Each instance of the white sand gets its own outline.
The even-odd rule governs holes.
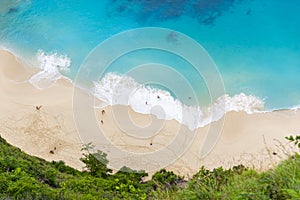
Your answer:
[[[96,109],[94,115],[97,120],[97,126],[89,116],[82,112],[80,124],[85,126],[84,134],[80,128],[79,134],[74,121],[73,108],[73,85],[64,80],[58,81],[55,86],[44,90],[36,89],[26,81],[35,71],[18,62],[10,52],[0,51],[0,135],[10,143],[20,148],[29,154],[41,157],[47,160],[63,160],[69,165],[81,170],[83,165],[80,160],[82,143],[91,141],[107,152],[111,167],[115,168],[125,165],[137,169],[145,169],[149,171],[157,170],[164,167],[187,177],[192,175],[203,165],[209,168],[222,166],[226,168],[234,165],[241,164],[263,170],[271,167],[286,157],[287,154],[293,150],[291,145],[283,138],[292,134],[300,134],[300,111],[280,111],[269,113],[248,115],[242,112],[232,112],[227,114],[224,123],[219,140],[211,152],[205,158],[200,158],[200,151],[205,140],[212,138],[212,134],[217,133],[219,129],[214,130],[220,122],[216,122],[211,125],[199,129],[193,134],[185,127],[174,121],[157,120],[152,116],[135,113],[132,109],[124,106],[104,107],[105,114],[100,113],[102,109]],[[132,122],[139,126],[144,127],[152,123],[157,126],[137,131],[126,121],[128,114]],[[115,146],[122,152],[129,152],[140,155],[140,160],[130,156],[120,157],[115,152]],[[101,129],[108,142],[98,139],[96,129]],[[186,149],[185,153],[181,156],[175,153],[182,149]],[[190,145],[186,144],[192,136],[196,136]],[[38,111],[35,107],[42,104],[42,108]],[[56,147],[54,154],[48,152]],[[164,124],[158,132],[159,124]],[[131,135],[123,133],[131,130]],[[83,92],[81,97],[89,96]],[[90,139],[85,140],[86,133]],[[166,148],[169,144],[176,144],[170,147]],[[152,153],[153,157],[146,157]],[[174,142],[178,136],[179,140]],[[103,119],[103,124],[99,121]],[[83,137],[83,142],[79,139]]]

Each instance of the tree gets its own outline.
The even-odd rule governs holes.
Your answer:
[[[106,153],[99,150],[98,149],[96,153],[83,153],[83,155],[84,157],[80,159],[86,165],[85,168],[90,172],[92,176],[101,177],[105,178],[106,177],[110,174],[108,173],[112,173],[112,170],[108,168],[107,167],[108,162],[107,155]],[[89,143],[82,148],[82,150],[89,151],[93,149],[95,147]]]

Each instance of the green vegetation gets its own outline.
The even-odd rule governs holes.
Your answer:
[[[290,141],[291,142],[292,142],[296,145],[297,145],[300,150],[300,135],[296,135],[298,136],[290,136],[285,138]]]
[[[296,154],[281,163],[274,169],[260,173],[240,165],[227,170],[220,167],[213,170],[208,170],[203,167],[189,181],[184,181],[183,178],[167,170],[163,169],[155,173],[150,181],[145,182],[143,179],[148,174],[143,171],[137,171],[124,167],[113,175],[111,170],[107,168],[108,161],[105,153],[99,151],[92,154],[84,153],[81,160],[86,166],[85,171],[79,171],[65,165],[62,161],[56,162],[48,162],[40,158],[27,155],[19,149],[8,144],[5,140],[0,137],[0,199],[300,199],[300,155]],[[82,150],[88,150],[92,145],[86,145]],[[296,138],[290,140],[295,142]]]

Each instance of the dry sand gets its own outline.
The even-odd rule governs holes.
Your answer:
[[[145,115],[136,113],[126,106],[109,106],[99,109],[91,109],[92,115],[87,112],[79,112],[80,120],[75,123],[73,111],[78,114],[78,108],[73,108],[73,94],[74,88],[72,84],[65,80],[60,80],[53,86],[47,89],[41,90],[36,89],[26,80],[37,71],[22,65],[11,53],[0,50],[0,135],[10,143],[20,148],[29,154],[41,157],[47,160],[63,160],[69,165],[78,169],[82,169],[83,165],[79,159],[82,154],[81,149],[83,143],[92,142],[106,152],[110,161],[110,167],[118,168],[124,165],[137,169],[144,169],[150,172],[164,167],[177,173],[188,177],[195,173],[202,165],[211,168],[222,166],[226,168],[238,164],[242,164],[262,170],[272,167],[294,150],[292,145],[288,144],[284,137],[293,134],[300,133],[300,111],[294,110],[277,111],[270,113],[251,114],[231,112],[227,114],[224,120],[224,124],[220,121],[199,129],[192,133],[185,127],[173,120],[167,121],[157,119],[150,115]],[[214,136],[218,136],[220,132],[217,143],[208,155],[199,153],[209,149],[206,145],[215,143]],[[79,96],[83,98],[93,98],[81,90]],[[103,131],[102,139],[99,139],[99,130]],[[38,105],[43,105],[40,110],[35,109]],[[54,155],[48,152],[54,149]],[[100,113],[104,108],[105,114]]]

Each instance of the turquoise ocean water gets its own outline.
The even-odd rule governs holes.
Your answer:
[[[163,1],[157,0],[80,0],[76,1],[70,0],[0,0],[0,46],[10,50],[29,63],[37,63],[37,55],[57,55],[71,62],[69,72],[61,72],[67,77],[74,79],[81,64],[90,51],[103,41],[116,34],[131,29],[145,27],[159,27],[171,29],[184,33],[198,42],[206,49],[218,67],[225,85],[226,93],[232,96],[243,93],[254,96],[264,101],[266,110],[289,108],[300,105],[300,1],[294,0],[287,1],[273,0],[170,0]],[[173,67],[181,73],[189,80],[200,99],[200,104],[207,105],[209,95],[202,79],[196,76],[191,67],[187,67],[183,62],[171,55],[157,51],[145,50],[129,53],[123,64],[121,59],[110,67],[108,71],[119,73],[126,73],[135,62],[163,62]],[[184,102],[188,99],[179,99]],[[157,86],[161,89],[165,88]]]

